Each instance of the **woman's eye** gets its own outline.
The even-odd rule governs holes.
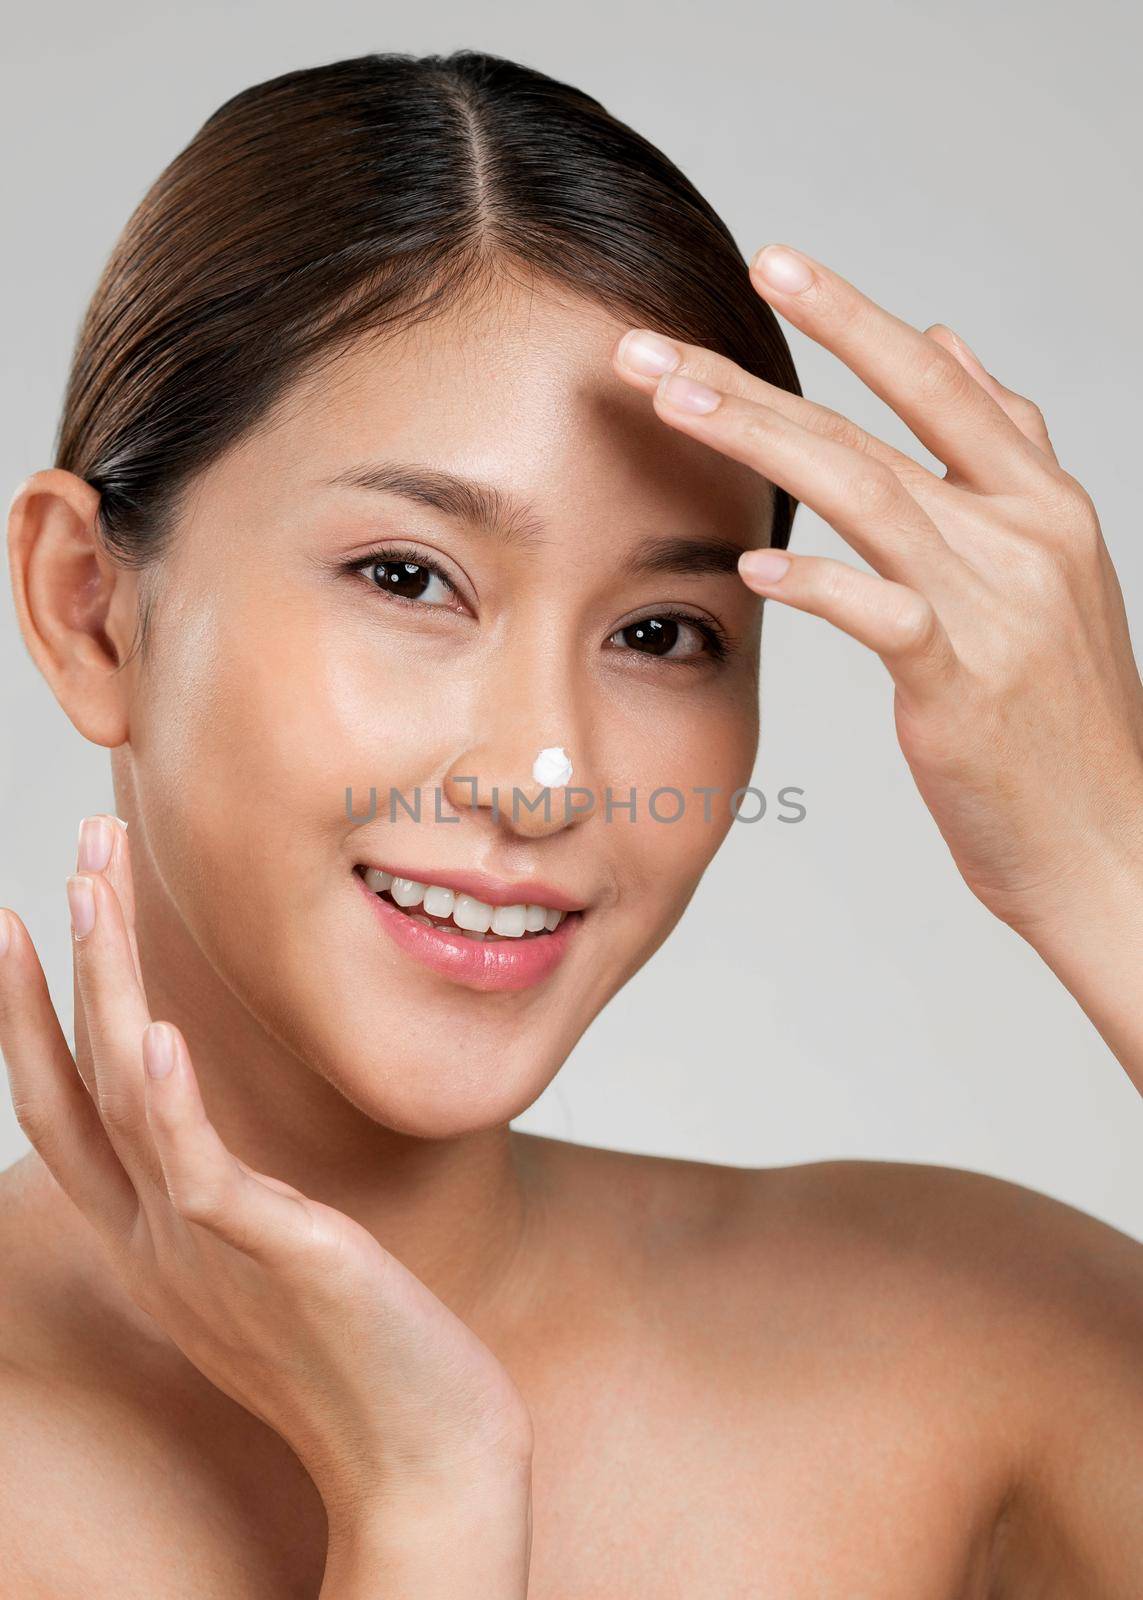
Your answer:
[[[455,593],[453,586],[438,570],[426,563],[395,556],[374,557],[356,564],[354,569],[362,572],[375,587],[396,598],[438,606],[448,602],[448,597]]]
[[[712,628],[697,621],[664,613],[644,618],[625,626],[611,636],[611,641],[622,641],[618,648],[625,651],[673,660],[697,661],[705,657],[720,659],[725,653],[722,642]]]
[[[611,635],[607,642],[623,652],[688,665],[724,660],[731,647],[719,625],[664,610],[624,626]],[[456,587],[435,564],[417,557],[416,551],[391,548],[377,551],[347,564],[350,571],[365,577],[371,586],[400,602],[426,605],[436,609],[456,609],[450,602],[461,598]]]

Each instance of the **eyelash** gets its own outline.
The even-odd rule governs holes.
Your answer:
[[[633,620],[614,632],[624,632],[642,622],[654,619],[682,622],[694,628],[706,642],[707,651],[695,656],[675,658],[649,657],[671,666],[697,666],[707,659],[723,661],[731,651],[730,637],[721,626],[712,620],[700,619],[684,611],[668,607],[650,612]],[[342,571],[363,575],[373,565],[404,562],[413,563],[436,577],[455,595],[458,591],[438,565],[413,547],[391,544],[371,551],[366,555],[344,564]],[[423,601],[388,593],[372,582],[374,591],[399,604],[419,606]],[[428,609],[442,609],[431,605]]]

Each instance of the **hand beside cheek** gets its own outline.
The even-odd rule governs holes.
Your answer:
[[[508,1373],[468,1327],[354,1219],[251,1167],[227,1149],[205,1110],[187,1045],[178,1027],[150,1019],[126,907],[133,906],[125,833],[115,828],[111,858],[99,819],[88,826],[67,892],[73,920],[78,1035],[84,1034],[84,1079],[64,1039],[33,944],[16,916],[0,912],[0,1038],[20,1126],[60,1185],[99,1233],[125,1290],[213,1384],[277,1431],[298,1455],[330,1510],[344,1523],[362,1494],[379,1503],[387,1492],[414,1493],[422,1483],[459,1488],[460,1473],[493,1486],[512,1481],[529,1458],[531,1418]]]

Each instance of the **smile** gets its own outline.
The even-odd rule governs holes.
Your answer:
[[[535,937],[554,931],[569,913],[531,902],[494,905],[446,886],[425,883],[370,867],[363,870],[364,882],[374,893],[386,896],[414,920],[425,925],[457,929],[476,941]]]
[[[584,909],[547,905],[541,900],[504,901],[508,890],[502,886],[492,890],[504,904],[482,899],[462,888],[409,878],[372,865],[358,864],[353,874],[382,928],[403,952],[434,971],[463,985],[481,990],[510,990],[530,987],[550,975],[563,959],[582,920]],[[550,898],[566,898],[553,890]]]

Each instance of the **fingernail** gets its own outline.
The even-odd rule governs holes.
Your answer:
[[[958,346],[963,350],[975,361],[979,363],[979,359],[976,354],[963,338],[953,330],[949,330]]]
[[[121,819],[116,816],[114,819],[125,831],[128,826],[127,820]]]
[[[799,254],[786,247],[775,245],[769,245],[761,248],[752,261],[751,268],[771,286],[786,293],[797,293],[806,289],[813,281],[813,272],[807,261]]]
[[[959,334],[950,329],[953,338],[958,347],[962,350],[982,373],[989,377],[993,376],[984,367],[979,357],[975,352]]]
[[[95,905],[92,879],[74,875],[67,878],[66,887],[73,930],[76,938],[86,937],[91,931],[95,922]]]
[[[149,1024],[144,1033],[143,1040],[143,1054],[147,1072],[153,1078],[159,1079],[169,1075],[175,1065],[175,1049],[173,1032],[169,1025],[160,1022]]]
[[[77,859],[77,868],[82,871],[104,871],[110,859],[113,841],[110,823],[102,816],[85,817],[80,826]]]
[[[6,954],[10,945],[10,922],[6,911],[0,910],[0,959]]]
[[[791,558],[783,552],[769,549],[745,551],[739,559],[738,566],[739,571],[743,578],[766,584],[776,583],[785,573],[791,564]]]
[[[722,397],[717,391],[692,379],[680,376],[664,376],[660,380],[656,393],[658,397],[678,409],[694,413],[707,413],[714,410],[720,403]]]
[[[677,348],[667,340],[647,330],[631,330],[621,340],[617,353],[621,362],[636,372],[653,378],[672,371],[680,365],[681,355]]]

